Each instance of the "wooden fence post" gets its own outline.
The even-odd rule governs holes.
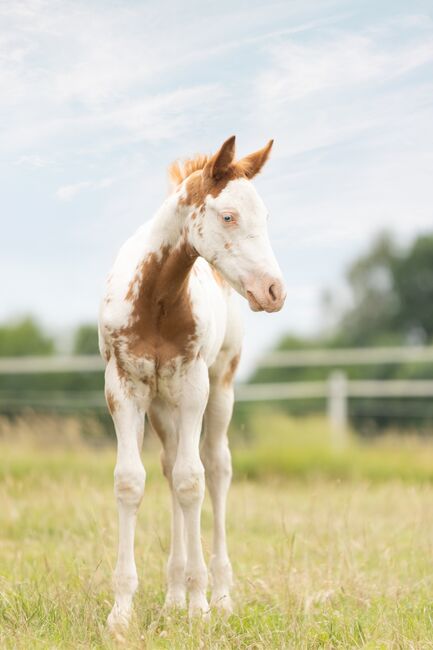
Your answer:
[[[335,449],[341,449],[347,445],[348,422],[347,393],[347,376],[341,371],[335,371],[330,374],[328,381],[328,389],[327,412],[332,435],[332,444]]]

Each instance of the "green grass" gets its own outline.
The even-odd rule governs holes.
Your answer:
[[[144,451],[144,462],[149,471],[145,497],[138,521],[136,551],[140,583],[135,602],[135,617],[125,646],[129,648],[271,648],[433,648],[433,486],[430,482],[431,449],[428,444],[405,440],[402,450],[394,440],[368,447],[354,444],[340,455],[327,451],[325,426],[318,421],[285,422],[267,417],[249,432],[251,446],[245,442],[235,445],[236,476],[229,499],[228,536],[236,583],[234,593],[236,613],[226,621],[213,617],[210,623],[189,622],[184,614],[162,617],[165,563],[169,544],[169,495],[158,468],[157,453],[152,446]],[[110,578],[115,558],[117,524],[112,488],[112,472],[115,460],[113,448],[92,449],[67,437],[67,444],[42,446],[30,439],[14,439],[9,435],[0,444],[0,648],[64,648],[115,648],[104,627],[112,601]],[[209,503],[206,499],[203,515],[203,543],[207,558],[210,552],[211,520]],[[405,465],[412,468],[401,481],[396,475]],[[255,480],[244,480],[243,474],[254,476]],[[362,468],[355,472],[356,461]]]
[[[331,431],[322,417],[293,418],[261,408],[248,417],[248,423],[244,430],[237,433],[232,446],[234,468],[237,476],[248,479],[261,480],[277,476],[304,479],[337,479],[348,480],[363,479],[378,482],[394,478],[409,482],[433,482],[433,444],[431,439],[422,439],[413,434],[402,435],[391,432],[372,441],[363,442],[349,432],[346,446],[337,450],[333,447]]]

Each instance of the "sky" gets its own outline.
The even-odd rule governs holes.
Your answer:
[[[122,242],[155,213],[167,194],[167,166],[173,159],[215,151],[226,138],[236,133],[239,157],[261,147],[274,137],[274,154],[255,184],[270,212],[270,236],[289,291],[284,309],[277,314],[252,314],[241,299],[246,331],[243,372],[285,332],[313,335],[324,325],[320,299],[324,289],[339,292],[347,265],[366,249],[376,233],[390,228],[403,243],[433,227],[433,1],[367,0],[218,1],[9,0],[0,4],[0,270],[1,282],[0,321],[31,312],[54,333],[95,320],[106,276]]]

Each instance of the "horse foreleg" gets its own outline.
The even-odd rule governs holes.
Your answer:
[[[106,394],[115,427],[118,442],[117,459],[114,475],[114,488],[118,509],[118,554],[113,579],[115,602],[107,621],[110,630],[116,634],[122,632],[128,625],[132,610],[132,599],[138,584],[138,580],[134,554],[134,543],[137,513],[143,496],[146,474],[140,458],[140,448],[144,424],[144,412],[136,402],[122,393],[120,382],[111,369],[107,366],[106,381]]]
[[[207,570],[204,560],[201,542],[200,529],[200,517],[205,488],[204,470],[199,451],[199,447],[202,419],[208,396],[209,384],[207,367],[200,358],[188,370],[184,377],[178,409],[179,414],[178,425],[178,445],[176,459],[172,474],[174,490],[183,513],[185,529],[187,560],[185,570],[186,583],[189,595],[189,615],[208,613],[209,608],[206,596],[207,580]]]

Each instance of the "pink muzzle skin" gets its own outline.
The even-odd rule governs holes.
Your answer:
[[[245,293],[250,307],[252,311],[265,311],[269,313],[279,311],[283,307],[286,296],[286,291],[283,283],[279,278],[264,276],[257,280],[251,278],[250,281],[245,283]]]

